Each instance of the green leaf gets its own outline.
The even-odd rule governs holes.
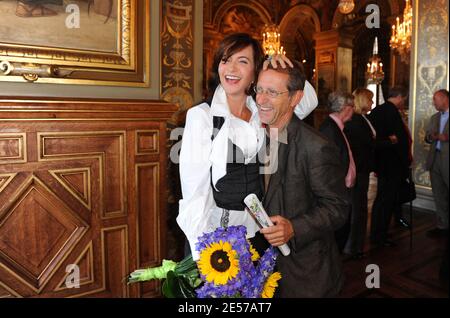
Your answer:
[[[196,296],[195,290],[187,279],[182,276],[178,276],[175,272],[171,271],[167,273],[167,278],[163,284],[162,291],[164,296],[168,298],[195,298]]]

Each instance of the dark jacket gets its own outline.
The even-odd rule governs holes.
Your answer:
[[[278,153],[278,169],[271,177],[263,204],[270,215],[280,215],[290,220],[294,229],[295,235],[288,243],[291,248],[291,254],[287,257],[280,255],[277,260],[278,269],[282,275],[277,295],[281,297],[332,297],[337,295],[343,286],[343,275],[341,261],[334,237],[334,231],[345,223],[347,218],[349,203],[347,199],[347,190],[344,183],[345,169],[340,163],[336,146],[327,140],[319,133],[294,116],[287,127],[288,137],[288,144],[280,143]]]
[[[409,176],[409,171],[410,161],[408,156],[409,150],[408,134],[405,129],[401,116],[399,112],[393,103],[387,101],[384,103],[374,108],[369,115],[369,119],[377,132],[375,154],[375,172],[380,176],[389,176],[398,175],[405,178]],[[396,135],[399,142],[392,144],[389,138],[390,135]]]
[[[354,113],[350,121],[345,123],[344,133],[346,134],[352,153],[355,162],[357,173],[369,174],[374,169],[375,157],[375,140],[373,136],[372,131],[369,125],[362,115]]]
[[[319,128],[319,131],[323,134],[339,148],[339,156],[347,172],[350,162],[350,160],[347,145],[340,129],[334,120],[329,116],[328,116]]]

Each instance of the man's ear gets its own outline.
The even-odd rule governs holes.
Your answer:
[[[298,89],[292,97],[291,100],[290,107],[295,108],[300,102],[303,97],[304,93],[303,91],[299,90]]]

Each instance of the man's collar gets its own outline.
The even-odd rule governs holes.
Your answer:
[[[277,141],[284,144],[288,144],[288,136],[287,125],[282,128],[281,129],[281,130],[277,128],[269,128],[270,130],[270,135],[269,132],[266,128],[266,136],[270,137],[269,138]]]

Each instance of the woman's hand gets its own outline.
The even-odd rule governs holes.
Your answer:
[[[292,69],[293,65],[292,62],[286,56],[282,54],[277,54],[270,56],[268,59],[264,61],[263,66],[263,70],[267,70],[269,63],[273,66],[272,67],[276,69],[278,66],[278,64],[280,64],[282,68],[286,68],[286,64],[290,66]]]

